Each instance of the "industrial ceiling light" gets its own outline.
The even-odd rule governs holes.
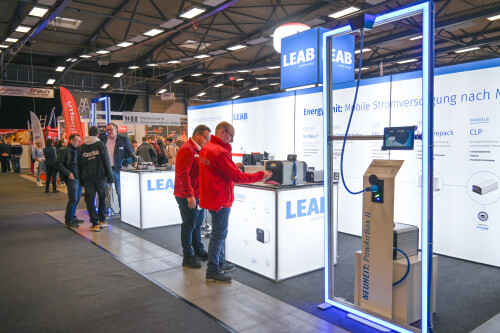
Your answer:
[[[194,7],[179,16],[185,18],[190,19],[197,16],[206,11],[206,9],[198,8],[199,7]]]
[[[49,79],[47,82],[47,84],[51,85],[55,83],[55,79]]]
[[[124,73],[120,72],[117,73],[113,76],[117,78],[118,78],[124,75]]]
[[[9,46],[7,45],[0,44],[0,48],[9,48]]]
[[[201,97],[207,94],[205,93],[207,92],[201,92],[203,93],[199,93],[197,96],[197,97]]]
[[[203,75],[200,73],[194,73],[196,74],[192,74],[191,76],[196,77]]]
[[[243,73],[248,73],[252,71],[248,70],[239,70],[236,72]]]
[[[221,72],[215,72],[213,74],[218,75],[222,75],[225,73]]]
[[[223,86],[223,83],[220,83],[216,85],[213,87],[218,88]]]
[[[396,62],[399,64],[403,64],[408,63],[415,62],[418,60],[416,59],[409,59],[405,60]]]
[[[59,66],[54,70],[57,72],[63,72],[65,68],[64,66]]]
[[[269,78],[263,77],[260,77],[256,78],[256,80],[266,80]]]
[[[202,55],[197,55],[193,57],[196,59],[201,59],[210,57],[209,55],[205,54],[200,54]]]
[[[152,37],[157,35],[165,31],[161,29],[152,29],[144,33],[144,35]]]
[[[166,89],[162,89],[158,91],[158,94],[162,94],[167,91],[166,90]]]
[[[101,89],[105,89],[109,87],[110,84],[108,83],[106,83],[102,85],[101,88]]]
[[[89,55],[81,55],[78,57],[85,58],[91,58],[91,56]]]
[[[42,17],[47,13],[48,9],[49,8],[38,7],[34,7],[30,12],[28,15],[38,17]]]
[[[107,50],[100,50],[95,53],[102,54],[106,54],[111,52]]]
[[[130,66],[127,68],[134,70],[139,68],[139,66],[132,65],[134,66]]]
[[[235,95],[237,96],[233,96],[232,99],[236,99],[240,97],[240,95]]]
[[[131,42],[123,42],[118,44],[115,46],[122,47],[127,47],[133,45],[133,43]]]
[[[19,25],[16,29],[15,31],[17,32],[26,33],[31,30],[31,27]]]
[[[458,53],[463,53],[476,50],[480,49],[480,47],[469,47],[471,48],[467,48],[459,50],[456,50],[453,52]]]
[[[281,53],[281,39],[296,34],[300,32],[305,31],[310,29],[310,27],[304,24],[300,23],[288,23],[280,26],[274,31],[273,38],[273,45],[275,49],[278,53]]]
[[[69,58],[65,60],[68,62],[75,62],[78,60],[75,58]]]
[[[365,52],[372,51],[370,48],[365,48],[361,51]],[[355,54],[359,54],[360,52],[360,50],[356,50],[355,53]]]
[[[413,40],[411,41],[421,39],[424,37],[422,36],[414,36],[416,37],[409,38],[409,40]]]
[[[14,43],[18,41],[20,39],[16,38],[6,38],[6,39],[5,41],[10,43]]]
[[[496,15],[496,16],[489,17],[488,20],[492,21],[500,19],[500,15]]]
[[[183,79],[178,79],[176,80],[172,83],[177,84],[184,81],[183,80]]]
[[[243,81],[245,79],[242,78],[240,78],[235,81]]]
[[[169,64],[174,64],[181,63],[181,61],[179,60],[173,60],[166,62]]]
[[[148,63],[150,64],[146,64],[146,66],[152,67],[159,66],[158,64],[154,63]]]
[[[227,48],[227,50],[234,51],[245,48],[247,46],[245,45],[237,44],[239,45],[235,45]]]
[[[250,91],[254,91],[259,89],[259,87],[253,87],[255,88],[251,88]]]
[[[276,69],[280,68],[279,64],[278,66],[268,66],[267,69],[272,69],[270,70],[275,69]]]
[[[336,19],[350,14],[356,12],[360,10],[359,8],[352,6],[334,13],[333,13],[328,16]]]
[[[367,67],[362,67],[361,70],[365,70],[369,68]],[[358,71],[359,69],[360,68],[356,68],[355,71]]]

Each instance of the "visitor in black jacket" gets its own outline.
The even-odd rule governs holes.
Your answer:
[[[80,135],[74,133],[70,135],[68,145],[62,148],[59,153],[56,162],[56,166],[60,172],[61,180],[66,182],[67,187],[68,201],[65,216],[65,226],[73,228],[78,228],[78,223],[82,223],[84,221],[77,218],[75,214],[76,212],[76,208],[82,196],[82,185],[79,179],[77,164],[77,149],[80,145],[81,141]]]
[[[85,200],[91,223],[90,231],[97,232],[109,225],[105,222],[106,214],[106,202],[105,202],[107,183],[112,184],[114,180],[106,147],[103,142],[98,139],[99,129],[96,125],[89,128],[89,136],[84,138],[83,144],[78,149],[78,153],[77,162],[80,179],[83,183],[85,190]],[[98,209],[98,213],[96,213],[95,206],[95,200],[96,192],[99,200]]]
[[[20,159],[22,155],[23,151],[22,145],[18,142],[17,143],[18,138],[13,138],[13,142],[11,146],[11,151],[14,171],[15,173],[19,173],[21,172]]]
[[[9,146],[5,140],[0,140],[0,161],[1,165],[2,173],[7,173],[9,167],[9,163],[11,151],[10,144]]]
[[[46,139],[46,146],[43,151],[45,157],[46,179],[46,188],[45,193],[50,193],[49,189],[51,181],[52,183],[53,193],[58,193],[57,186],[57,166],[56,168],[57,150],[53,145],[53,139]]]

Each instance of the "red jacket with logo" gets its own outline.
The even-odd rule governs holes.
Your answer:
[[[177,154],[175,166],[175,179],[174,196],[182,198],[188,198],[192,196],[198,199],[199,197],[199,164],[198,160],[200,152],[191,137],[179,150]]]
[[[263,180],[265,172],[261,171],[256,173],[249,174],[241,172],[232,160],[231,154],[232,146],[225,143],[220,139],[212,135],[209,142],[201,148],[200,157],[200,207],[211,210],[217,211],[224,207],[225,208],[231,207],[234,200],[234,193],[233,191],[235,183],[251,183]]]

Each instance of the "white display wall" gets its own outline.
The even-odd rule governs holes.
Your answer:
[[[498,78],[500,74],[500,58],[486,61],[436,69],[435,85],[434,148],[435,154],[434,249],[436,253],[493,265],[500,266],[500,259],[496,254],[500,248],[500,191],[497,186],[500,181],[500,136],[499,131],[500,89]],[[293,151],[298,157],[317,169],[322,169],[323,116],[317,115],[323,108],[321,90],[316,88],[285,94],[279,94],[224,103],[227,110],[223,119],[234,124],[236,133],[233,151],[262,152],[268,147],[276,147],[276,159],[281,159]],[[357,106],[350,129],[350,135],[381,135],[384,127],[416,125],[421,129],[421,93],[420,72],[416,72],[367,80],[363,80],[359,90]],[[421,152],[421,141],[416,141],[414,151],[381,152],[382,141],[347,141],[344,159],[345,178],[351,190],[360,190],[362,186],[362,176],[372,159],[400,159],[405,161],[396,179],[395,221],[420,226]],[[351,196],[339,185],[339,231],[360,236],[361,230],[361,196]],[[333,135],[344,135],[355,88],[353,82],[334,86]],[[206,118],[224,102],[210,106],[188,108],[188,126],[196,126],[195,115],[204,114]],[[258,116],[259,121],[234,122],[234,114],[242,112]],[[341,141],[335,141],[334,146],[334,156],[337,170],[340,162]],[[481,195],[472,191],[473,184],[485,189]],[[261,121],[260,115],[271,118],[272,122]],[[273,135],[278,130],[281,136]]]

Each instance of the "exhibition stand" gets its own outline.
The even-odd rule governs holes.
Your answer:
[[[273,280],[278,281],[319,269],[324,267],[324,211],[323,188],[322,183],[307,183],[302,185],[288,186],[282,186],[268,185],[261,182],[250,185],[236,185],[234,189],[235,200],[233,204],[229,220],[228,235],[225,242],[226,250],[226,259],[241,267]]]
[[[182,221],[177,203],[173,194],[175,177],[175,171],[169,170],[124,170],[120,170],[121,188],[121,220],[126,223],[140,229],[144,229],[167,226],[181,223]]]

